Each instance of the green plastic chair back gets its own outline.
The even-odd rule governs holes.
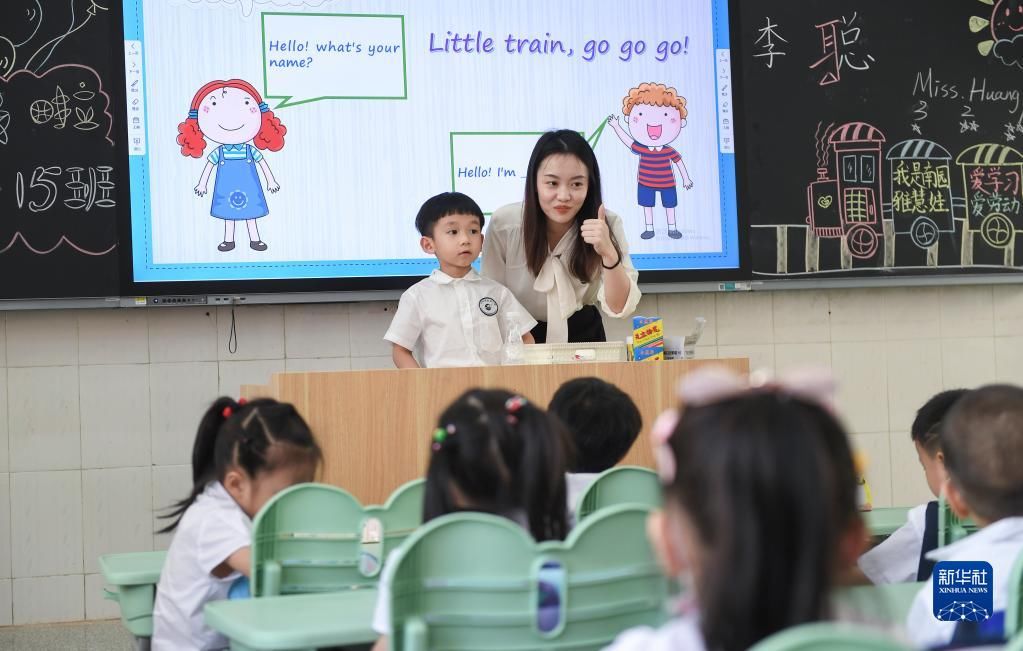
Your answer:
[[[646,468],[634,466],[621,466],[604,471],[594,480],[582,495],[576,508],[578,522],[583,521],[586,517],[603,508],[621,504],[639,504],[657,508],[661,506],[662,501],[660,484],[656,473]]]
[[[397,554],[391,591],[392,651],[422,651],[429,649],[476,651],[519,649],[602,649],[621,631],[637,625],[657,626],[664,622],[669,585],[661,573],[645,536],[645,523],[650,509],[637,504],[607,508],[576,528],[565,542],[535,543],[524,529],[507,519],[480,513],[456,513],[431,521],[415,532]],[[553,611],[541,608],[541,581],[557,595],[558,607]],[[541,632],[541,617],[548,623]]]
[[[398,548],[422,523],[423,504],[425,489],[425,479],[416,479],[401,486],[395,490],[384,505],[366,507],[366,515],[379,518],[383,526],[383,534],[381,559],[386,559],[390,551]]]
[[[1017,634],[1015,637],[1011,638],[1007,645],[1003,649],[1002,651],[1023,651],[1023,634]]]
[[[938,527],[938,546],[941,547],[956,542],[977,531],[979,527],[969,519],[961,519],[954,514],[943,493],[939,498]]]
[[[1004,636],[1015,642],[1017,637],[1023,649],[1023,553],[1022,551],[1015,561],[1009,577],[1009,591],[1004,623]]]
[[[911,647],[900,644],[896,641],[873,630],[854,627],[847,624],[821,622],[797,626],[772,635],[750,648],[750,651],[908,651]]]
[[[335,591],[376,585],[376,576],[365,576],[359,567],[364,509],[353,496],[339,488],[321,484],[307,483],[293,486],[278,493],[258,513],[253,524],[251,592],[256,597],[272,595]]]

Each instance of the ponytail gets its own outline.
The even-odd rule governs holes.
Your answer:
[[[157,533],[167,533],[176,529],[188,508],[194,504],[210,482],[222,480],[230,467],[239,467],[251,477],[292,463],[321,461],[322,454],[308,426],[291,404],[278,402],[272,399],[261,399],[250,402],[236,401],[229,397],[220,397],[208,408],[200,421],[192,452],[192,490],[187,497],[173,504],[161,518],[174,520]]]
[[[428,467],[424,503],[424,522],[454,511],[467,510],[486,512],[514,519],[524,519],[530,532],[537,541],[563,539],[568,532],[565,475],[567,464],[567,438],[558,422],[521,397],[505,391],[474,389],[463,394],[442,413],[432,443],[433,453]]]

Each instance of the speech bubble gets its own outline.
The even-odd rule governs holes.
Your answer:
[[[263,5],[271,5],[282,8],[303,6],[310,7],[319,7],[327,0],[189,0],[195,4],[201,3],[212,4],[239,5],[244,16],[250,16],[256,4]]]
[[[454,132],[450,133],[452,190],[464,193],[474,198],[488,216],[500,206],[522,200],[527,163],[538,138],[543,132]]]
[[[406,53],[403,15],[278,13],[264,12],[262,18],[264,81],[264,98],[280,100],[274,108],[332,99],[407,99]]]
[[[487,216],[503,205],[522,200],[527,164],[537,140],[545,132],[539,131],[531,132],[450,132],[452,191],[461,192],[474,198]],[[602,120],[587,139],[591,147],[596,147],[607,120]],[[585,131],[579,134],[586,138]]]

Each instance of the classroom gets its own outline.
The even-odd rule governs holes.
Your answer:
[[[1023,648],[1023,273],[1023,1],[1011,0],[891,3],[710,0],[520,0],[10,0],[0,7],[0,649],[281,649],[718,649],[737,650]]]

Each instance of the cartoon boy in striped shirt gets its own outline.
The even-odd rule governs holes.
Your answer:
[[[669,238],[678,239],[682,237],[676,226],[675,209],[678,203],[673,164],[678,167],[684,189],[692,189],[693,183],[678,151],[667,145],[677,138],[685,125],[687,116],[686,99],[678,95],[676,89],[657,83],[641,83],[638,87],[632,88],[623,100],[623,114],[628,117],[629,133],[620,125],[616,116],[609,116],[608,121],[621,141],[640,157],[638,176],[638,204],[644,208],[646,229],[641,236],[645,240],[654,237],[653,212],[658,192],[666,213]]]

